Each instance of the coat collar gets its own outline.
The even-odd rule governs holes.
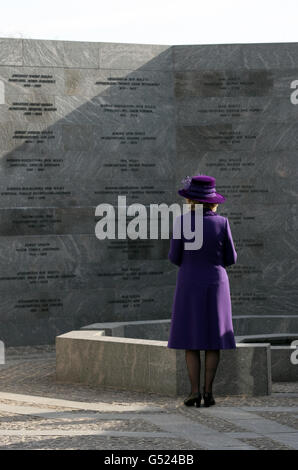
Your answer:
[[[204,208],[203,208],[203,215],[208,215],[215,216],[218,214],[210,209]]]
[[[214,216],[218,215],[217,213],[212,211],[211,209],[203,208],[203,216],[206,216],[204,215],[208,216],[211,215],[209,216]],[[191,210],[192,213],[196,212],[194,211],[196,210]]]

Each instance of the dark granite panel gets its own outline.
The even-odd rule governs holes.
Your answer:
[[[293,67],[276,69],[268,69],[264,67],[248,69],[244,68],[239,70],[232,68],[224,68],[214,70],[204,70],[178,71],[174,73],[175,85],[175,95],[178,101],[190,98],[206,98],[210,97],[225,98],[242,98],[283,98],[288,100],[297,87],[298,68]]]
[[[214,70],[179,71],[175,72],[175,95],[178,100],[189,98],[200,97],[204,98],[209,97],[260,97],[272,95],[274,88],[274,77],[271,70],[243,70],[237,71],[227,69],[225,70]]]
[[[295,150],[257,151],[250,151],[208,150],[197,150],[193,152],[184,152],[180,153],[175,166],[177,177],[177,185],[181,179],[180,175],[184,175],[186,166],[192,174],[202,173],[211,174],[219,181],[233,181],[234,178],[253,178],[263,174],[265,179],[270,179],[273,177],[279,178],[281,186],[288,181],[286,180],[291,177],[298,178],[298,169],[296,163],[296,154]]]
[[[76,96],[92,98],[99,96],[105,99],[118,100],[128,104],[137,103],[139,99],[142,103],[159,102],[164,102],[173,97],[174,89],[174,80],[173,73],[168,71],[161,71],[138,69],[97,69],[63,69],[64,79],[64,96]]]
[[[112,204],[117,206],[118,202],[118,196],[126,196],[128,205],[137,202],[142,204],[161,203],[172,204],[174,195],[173,191],[166,189],[163,181],[134,182],[112,181],[99,181],[91,184],[84,180],[70,180],[58,179],[54,181],[42,182],[36,182],[30,186],[20,180],[17,185],[3,187],[1,193],[0,204],[1,208],[27,207],[66,207],[98,205],[104,203]]]
[[[234,70],[239,68],[243,68],[243,57],[241,45],[237,44],[221,44],[219,45],[181,45],[173,47],[173,51],[174,71],[180,71],[197,70],[201,71],[208,70],[213,70],[230,69]]]
[[[4,341],[6,347],[13,346],[42,345],[40,344],[55,344],[55,340],[56,336],[66,333],[74,329],[74,325],[72,317],[65,317],[59,318],[53,317],[49,320],[41,319],[36,319],[31,322],[26,321],[22,322],[8,321],[10,322],[1,322],[0,330],[1,340]]]
[[[277,275],[276,279],[270,283],[265,276],[257,281],[249,280],[249,276],[244,277],[240,280],[230,276],[230,270],[228,270],[230,279],[230,285],[232,304],[232,309],[233,315],[297,315],[297,301],[298,303],[297,287],[289,284]],[[275,263],[275,269],[279,268]],[[295,269],[293,262],[292,264],[293,269]]]
[[[298,143],[297,125],[294,121],[286,122],[255,121],[246,120],[235,123],[216,123],[208,125],[177,126],[177,147],[178,155],[182,152],[188,152],[212,150],[231,151],[263,151],[296,150]]]
[[[117,178],[124,178],[131,181],[135,180],[156,179],[173,179],[175,172],[175,168],[173,165],[173,150],[169,145],[169,148],[152,149],[151,151],[141,151],[127,149],[127,151],[117,152],[102,151],[94,152],[74,150],[54,152],[46,151],[40,152],[12,151],[0,152],[0,177],[3,181],[3,186],[9,182],[23,180],[35,182],[43,179],[47,181],[55,180],[59,177],[65,179],[69,178],[70,175],[77,178],[103,180]]]
[[[290,93],[287,89],[287,95],[281,98],[263,97],[222,97],[200,98],[189,98],[177,101],[176,109],[177,111],[177,121],[179,125],[196,125],[220,123],[230,123],[237,125],[239,121],[252,125],[254,120],[263,121],[277,122],[284,123],[285,119],[290,123],[297,118],[297,108],[290,100]]]

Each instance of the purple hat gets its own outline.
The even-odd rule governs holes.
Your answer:
[[[192,177],[188,176],[181,182],[185,185],[183,189],[178,190],[178,194],[184,197],[200,202],[215,203],[219,204],[225,202],[225,197],[220,194],[216,192],[215,184],[216,180],[214,177],[205,175],[197,175]]]

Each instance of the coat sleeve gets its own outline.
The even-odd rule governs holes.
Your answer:
[[[172,263],[177,265],[177,267],[181,265],[184,248],[184,242],[182,236],[181,216],[178,216],[175,220],[173,234],[178,228],[180,223],[181,233],[181,237],[179,238],[175,238],[171,237],[170,244],[170,249],[168,254],[168,258]]]
[[[234,244],[230,227],[228,219],[226,219],[225,233],[224,246],[224,264],[225,266],[229,266],[235,264],[237,260],[237,252],[236,252]]]

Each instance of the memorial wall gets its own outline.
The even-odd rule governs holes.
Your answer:
[[[168,260],[169,240],[98,240],[95,235],[95,207],[104,202],[117,205],[118,195],[126,195],[128,205],[138,201],[143,204],[185,202],[177,193],[182,177],[199,173],[215,176],[218,191],[227,197],[226,203],[218,206],[218,213],[229,218],[238,256],[237,264],[229,268],[233,315],[295,315],[297,303],[297,259],[298,43],[185,46],[166,46],[18,39],[2,38],[0,42],[0,294],[0,338],[8,345],[53,343],[56,335],[95,322],[161,319],[170,318],[177,270]]]

